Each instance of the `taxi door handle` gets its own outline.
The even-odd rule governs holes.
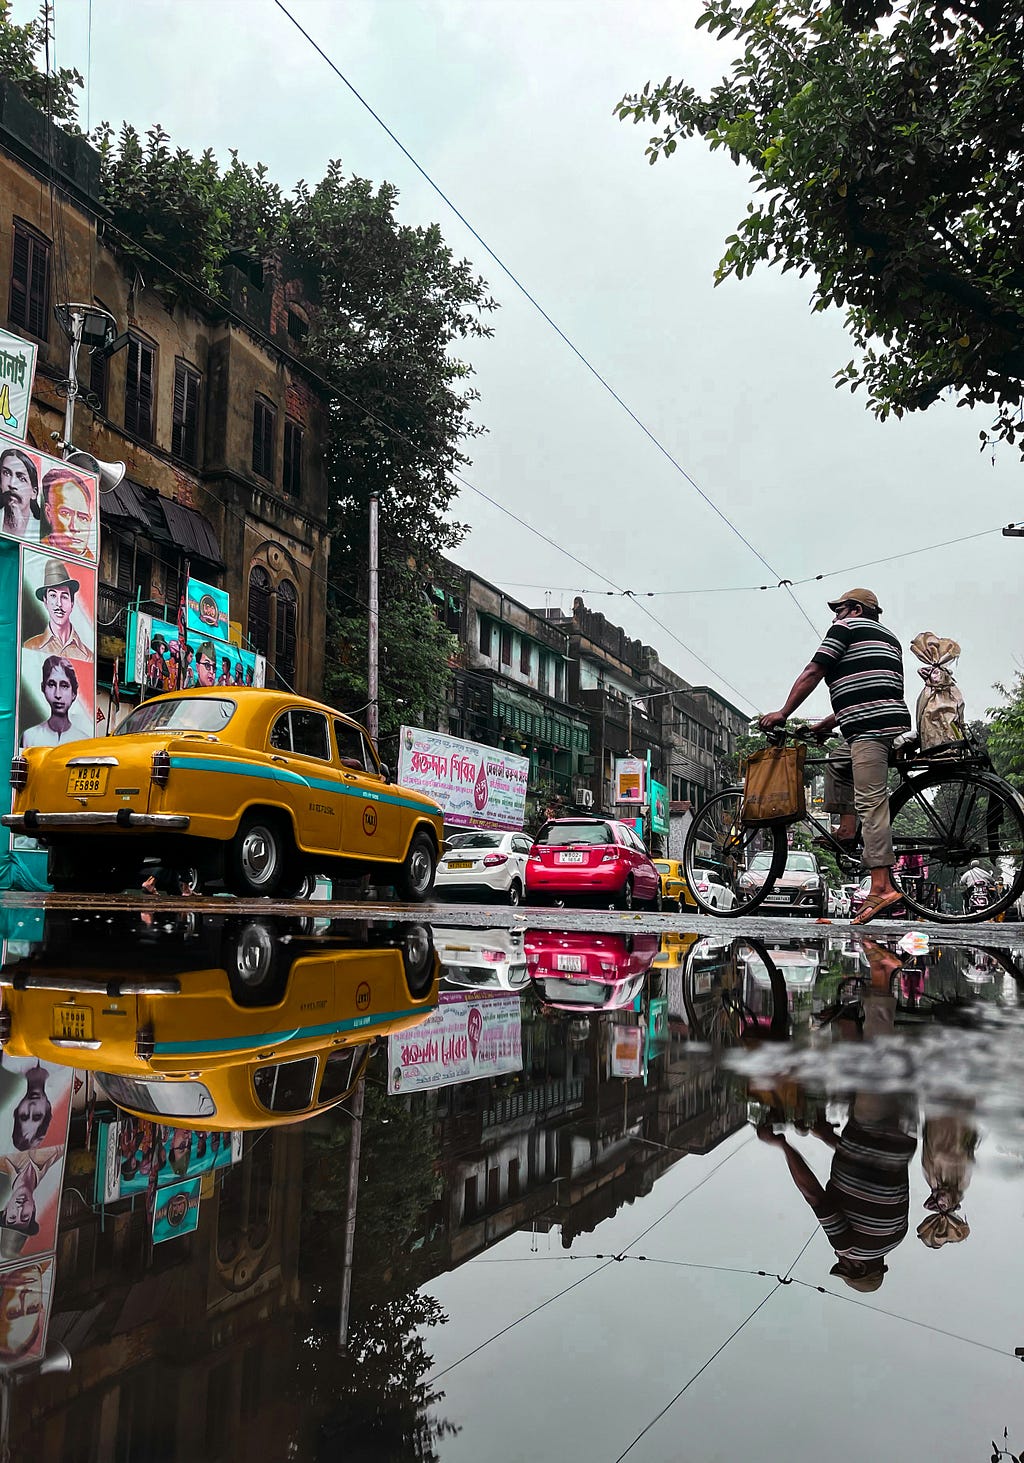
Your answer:
[[[271,760],[276,763],[287,766],[289,765],[287,759],[278,755],[272,755]]]
[[[344,773],[345,780],[352,781],[357,781],[358,779],[357,774],[350,772]]]

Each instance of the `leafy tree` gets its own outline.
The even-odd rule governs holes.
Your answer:
[[[1002,704],[990,710],[987,744],[995,769],[1017,789],[1024,791],[1024,673],[1018,672],[1010,686],[999,683],[994,687],[1003,698]]]
[[[84,86],[84,78],[76,69],[66,67],[54,68],[47,74],[38,67],[38,58],[53,41],[50,5],[43,3],[36,18],[21,25],[15,24],[11,18],[11,0],[0,0],[0,75],[14,82],[33,105],[70,131],[77,132],[77,91]]]
[[[680,141],[697,134],[751,169],[756,193],[717,267],[716,281],[748,275],[762,261],[813,275],[812,309],[840,306],[860,357],[836,372],[837,385],[865,388],[869,406],[879,418],[925,409],[942,396],[994,409],[995,421],[982,442],[1002,439],[1024,450],[1024,347],[1024,157],[1020,119],[1024,112],[1024,12],[1001,0],[864,0],[756,0],[745,7],[727,0],[704,0],[698,23],[737,52],[727,76],[705,96],[672,77],[619,101],[618,117],[663,125],[646,149],[650,163],[673,154]]]

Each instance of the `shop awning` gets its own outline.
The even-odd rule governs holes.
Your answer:
[[[212,527],[203,515],[196,510],[166,498],[153,489],[126,479],[101,496],[101,519],[132,528],[158,543],[176,546],[186,558],[195,557],[215,567],[224,567],[217,537]]]
[[[547,705],[511,688],[495,685],[493,695],[495,715],[511,730],[539,742],[545,742],[566,750],[589,751],[589,727],[585,721],[553,712]]]

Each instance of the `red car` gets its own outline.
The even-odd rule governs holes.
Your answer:
[[[527,902],[542,904],[557,900],[581,902],[628,910],[638,906],[661,909],[661,878],[639,837],[630,826],[617,820],[582,817],[550,820],[538,833],[526,865]]]
[[[563,1010],[592,1011],[623,1009],[631,1006],[642,991],[645,978],[659,950],[659,938],[655,935],[601,934],[528,930],[524,942],[528,973],[540,998],[546,1004]]]

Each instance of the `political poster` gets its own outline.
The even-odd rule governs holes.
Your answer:
[[[388,1090],[391,1095],[444,1087],[470,1080],[521,1071],[523,1063],[520,997],[516,994],[472,992],[441,993],[438,1007],[417,1027],[388,1037]]]
[[[182,689],[204,686],[238,687],[247,686],[264,687],[266,679],[266,662],[264,656],[209,635],[189,630],[184,653],[180,652],[177,625],[138,611],[129,611],[124,685],[139,686],[149,697],[177,687],[179,660],[183,663],[184,676]]]
[[[37,353],[37,345],[0,328],[0,432],[23,442],[27,438],[29,408],[31,400]]]
[[[204,638],[211,637],[216,640],[230,642],[229,623],[229,595],[227,591],[191,578],[187,582],[186,601],[186,622],[188,634]]]
[[[398,779],[400,784],[430,796],[440,804],[447,825],[519,831],[524,825],[530,759],[429,730],[403,726],[400,730]]]
[[[194,1178],[199,1179],[206,1172],[228,1166],[241,1158],[242,1136],[240,1132],[210,1132],[176,1128],[125,1115],[113,1121],[101,1123],[98,1134],[95,1191],[97,1204],[111,1203],[123,1198],[146,1193],[152,1186],[160,1189]]]

